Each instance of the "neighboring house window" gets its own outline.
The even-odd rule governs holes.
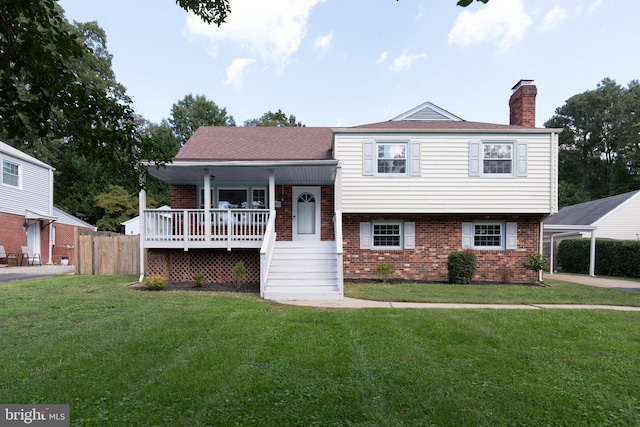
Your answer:
[[[20,186],[20,169],[19,165],[3,160],[2,163],[2,184],[18,187]]]
[[[492,221],[480,221],[476,222],[462,223],[462,247],[481,250],[510,249],[516,249],[517,245],[517,223],[512,222]]]
[[[415,249],[415,222],[389,221],[377,221],[375,222],[364,222],[360,223],[360,245],[361,249],[383,250]]]
[[[363,143],[363,167],[362,174],[365,176],[421,176],[421,141],[417,140],[412,140],[407,142],[397,141],[385,141],[365,140]]]
[[[514,142],[476,141],[471,141],[469,145],[469,176],[520,177],[526,177],[528,174],[528,147],[527,142],[521,141]]]

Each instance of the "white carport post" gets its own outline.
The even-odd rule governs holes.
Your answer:
[[[595,277],[595,259],[596,245],[595,230],[594,228],[591,232],[590,253],[590,264],[589,273],[590,277]]]
[[[544,226],[545,233],[550,234],[550,274],[553,274],[554,256],[554,239],[560,237],[575,236],[582,232],[590,232],[591,236],[590,245],[590,250],[589,273],[590,277],[595,277],[595,266],[596,244],[596,234],[597,226],[564,225],[557,225],[553,224]]]

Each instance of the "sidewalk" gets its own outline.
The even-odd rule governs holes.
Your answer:
[[[640,282],[629,281],[627,280],[606,278],[592,277],[582,275],[564,274],[560,274],[556,273],[554,274],[544,273],[544,279],[549,279],[581,284],[592,286],[608,288],[631,289],[640,289]]]

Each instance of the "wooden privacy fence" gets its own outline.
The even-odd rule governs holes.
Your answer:
[[[140,273],[139,239],[138,235],[131,236],[108,232],[93,232],[76,228],[75,235],[75,274],[92,275],[105,275],[136,274]]]

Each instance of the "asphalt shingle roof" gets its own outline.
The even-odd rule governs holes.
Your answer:
[[[625,193],[610,197],[565,207],[561,209],[555,214],[545,219],[544,224],[549,225],[592,225],[604,216],[635,195],[640,192],[640,190]]]
[[[193,161],[202,160],[225,161],[253,160],[257,161],[300,160],[327,160],[332,158],[331,152],[333,140],[332,128],[325,127],[224,127],[202,126],[191,137],[176,156],[174,160],[183,161]]]

